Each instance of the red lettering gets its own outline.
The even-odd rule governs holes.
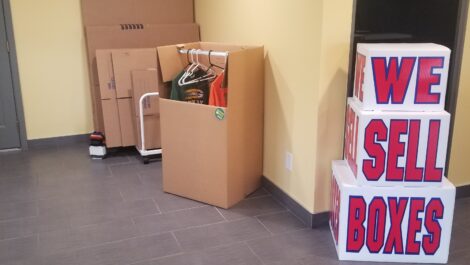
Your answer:
[[[345,158],[348,162],[352,171],[356,177],[357,175],[357,164],[356,160],[357,156],[357,141],[358,125],[359,119],[353,109],[348,105],[347,111],[346,116],[347,114],[345,133],[345,143],[344,154]]]
[[[365,201],[363,197],[357,197],[351,196],[349,200],[349,206],[347,235],[346,250],[348,252],[359,252],[362,248],[364,244],[365,229],[363,225],[366,217],[366,205]]]
[[[363,55],[359,53],[357,53],[356,59],[355,76],[354,93],[357,98],[362,102],[363,100],[363,92],[364,74],[364,70],[366,61],[366,57]]]
[[[432,255],[436,253],[440,246],[442,228],[441,227],[438,220],[443,218],[444,210],[444,206],[440,198],[436,198],[431,199],[426,208],[425,223],[425,227],[429,234],[424,236],[423,234],[422,245],[424,252],[428,255]]]
[[[387,141],[387,128],[382,120],[371,120],[365,129],[364,148],[367,153],[369,157],[374,159],[365,159],[363,162],[363,166],[362,170],[367,180],[372,181],[376,181],[384,174],[386,153],[381,144],[375,141]]]
[[[417,86],[416,88],[415,103],[422,104],[438,104],[440,100],[440,93],[431,93],[431,86],[440,84],[440,80],[441,78],[440,74],[434,74],[433,71],[435,68],[442,69],[444,65],[444,57],[423,57],[418,60]]]
[[[389,61],[387,66],[385,57],[372,57],[372,65],[375,87],[377,104],[389,104],[390,100],[392,104],[402,104],[404,101],[415,63],[416,59],[415,57],[402,57],[400,64],[398,61],[398,57],[390,57]]]
[[[442,176],[443,168],[437,168],[436,165],[438,147],[439,139],[440,126],[441,124],[440,120],[431,120],[429,124],[429,129],[427,149],[426,158],[425,169],[424,180],[430,182],[438,182],[442,180]]]
[[[390,254],[395,248],[395,254],[403,254],[403,244],[401,227],[405,212],[408,202],[408,198],[400,198],[397,206],[397,198],[388,198],[388,204],[390,215],[390,228],[386,243],[385,245],[384,252]]]
[[[422,181],[423,177],[423,169],[416,166],[417,162],[418,148],[419,144],[420,120],[410,120],[409,132],[406,164],[405,181]]]
[[[418,215],[424,210],[424,206],[425,202],[424,198],[411,198],[410,203],[410,207],[407,239],[406,254],[420,254],[420,241],[416,241],[416,234],[421,231],[422,223],[422,219]]]
[[[330,221],[330,225],[332,229],[336,244],[338,243],[339,222],[340,202],[340,192],[339,187],[337,184],[336,179],[333,175],[331,189],[331,204]]]
[[[367,225],[367,239],[366,243],[370,253],[378,253],[381,249],[384,243],[385,226],[386,222],[387,208],[385,201],[380,197],[374,197],[369,206],[369,213]]]
[[[405,147],[405,143],[400,141],[400,136],[407,133],[408,120],[391,120],[390,125],[390,129],[388,149],[387,169],[386,180],[389,181],[403,181],[403,168],[397,166],[398,164],[398,158],[404,156]]]

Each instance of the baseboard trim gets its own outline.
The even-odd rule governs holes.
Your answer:
[[[456,197],[457,199],[462,198],[466,198],[470,197],[470,185],[463,185],[465,186],[456,187]]]
[[[295,215],[311,228],[314,228],[322,226],[328,225],[329,212],[325,212],[313,214],[307,210],[287,194],[268,179],[263,176],[262,179],[262,184],[265,189],[272,194],[273,197],[291,211]]]
[[[89,140],[89,134],[81,134],[77,135],[65,136],[58,137],[46,138],[30,140],[27,141],[28,147],[30,149],[38,149],[48,147],[57,147],[64,144],[81,143],[88,142]]]

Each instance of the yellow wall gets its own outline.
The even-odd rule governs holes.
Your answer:
[[[13,23],[18,58],[19,70],[28,139],[33,139],[87,133],[92,130],[91,100],[90,99],[84,40],[81,19],[80,0],[50,0],[46,1],[30,0],[11,0]]]
[[[264,44],[266,52],[265,69],[266,77],[264,175],[287,193],[309,211],[316,212],[327,210],[329,201],[330,164],[332,159],[341,159],[347,71],[352,10],[352,3],[336,0],[322,1],[300,0],[291,1],[273,0],[196,0],[196,20],[201,26],[202,40],[246,44]],[[286,151],[293,153],[293,172],[288,172],[283,165]]]
[[[456,112],[451,153],[451,157],[449,165],[449,178],[456,186],[469,185],[470,183],[470,169],[469,165],[470,159],[469,154],[470,146],[470,142],[468,138],[468,134],[470,131],[470,121],[469,117],[470,107],[470,77],[468,74],[470,71],[470,15],[467,20],[466,37],[465,36],[464,52],[460,79],[458,99]]]

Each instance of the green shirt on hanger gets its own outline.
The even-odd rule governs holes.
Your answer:
[[[172,87],[170,97],[170,99],[194,103],[199,104],[208,104],[210,82],[208,80],[202,81],[196,83],[180,86],[178,83],[179,79],[184,75],[185,71],[180,72],[172,81]],[[206,74],[203,70],[198,70],[192,78],[197,78]]]

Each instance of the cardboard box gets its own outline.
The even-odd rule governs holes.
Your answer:
[[[85,29],[90,78],[92,99],[94,126],[95,130],[101,131],[105,128],[102,119],[102,110],[100,104],[100,90],[94,89],[99,86],[99,81],[96,60],[96,50],[101,49],[116,49],[139,48],[148,48],[177,43],[190,42],[199,40],[199,25],[192,23],[186,24],[176,24],[160,25],[144,24],[136,26],[132,25],[88,26]]]
[[[357,47],[354,89],[354,97],[357,98],[364,110],[386,110],[421,111],[443,111],[445,102],[449,67],[450,51],[447,47],[431,43],[419,44],[360,44]]]
[[[96,60],[99,83],[100,99],[116,99],[116,87],[114,73],[112,55],[112,50],[96,50]]]
[[[123,147],[132,146],[136,146],[136,131],[134,122],[133,107],[133,102],[131,98],[125,99],[117,99],[119,115],[120,128],[121,132],[122,144]]]
[[[135,122],[137,129],[137,145],[139,149],[142,149],[140,118],[139,102],[142,95],[151,92],[161,92],[165,95],[164,91],[166,90],[160,77],[160,72],[156,69],[148,69],[146,70],[138,70],[132,71],[133,95],[135,118]],[[144,126],[145,144],[145,150],[161,148],[160,120],[159,101],[159,96],[146,97],[143,103]]]
[[[149,150],[161,148],[161,135],[160,114],[156,115],[148,115],[144,116],[144,130],[145,140],[144,144],[145,150]],[[143,149],[141,138],[140,118],[137,116],[135,116],[135,121],[137,133],[136,138],[136,142],[137,141],[136,145],[139,150]]]
[[[368,111],[362,110],[354,98],[349,98],[346,117],[344,157],[348,162],[360,185],[391,186],[417,186],[440,185],[443,180],[446,160],[450,118],[449,114],[444,111],[427,112],[381,111]]]
[[[132,97],[132,70],[142,70],[150,68],[157,69],[157,59],[156,48],[150,48],[148,49],[128,49],[112,50],[112,57],[114,72],[116,88],[116,94],[117,98],[128,98]]]
[[[339,260],[387,262],[430,263],[446,263],[448,259],[455,199],[455,187],[445,178],[441,187],[385,187],[359,186],[350,169],[345,161],[334,161],[332,184],[334,191],[332,195],[333,205],[330,224]]]
[[[104,121],[104,130],[106,142],[106,147],[109,148],[118,147],[122,146],[121,125],[119,117],[118,104],[116,99],[109,99],[105,100],[100,100],[102,106]]]
[[[194,5],[193,0],[118,0],[81,0],[82,14],[82,21],[85,26],[106,25],[116,25],[126,23],[157,24],[169,24],[194,23]]]
[[[160,72],[155,67],[154,69],[140,70],[133,70],[132,73],[132,95],[134,102],[135,112],[138,117],[139,113],[139,103],[141,96],[147,93],[154,92],[162,92],[166,89],[160,89],[160,87],[164,88],[164,84],[160,77]],[[144,99],[143,104],[143,115],[154,115],[159,114],[159,96],[155,97],[148,97]]]
[[[167,82],[172,80],[187,64],[186,55],[178,53],[178,47],[191,48],[199,48],[205,50],[226,51],[230,52],[227,69],[228,81],[228,108],[221,108],[205,105],[176,101],[160,98],[160,104],[163,159],[163,187],[164,191],[224,208],[228,208],[241,200],[259,187],[262,175],[263,155],[264,80],[264,47],[227,45],[202,42],[168,46],[158,47],[159,59],[163,81]]]

